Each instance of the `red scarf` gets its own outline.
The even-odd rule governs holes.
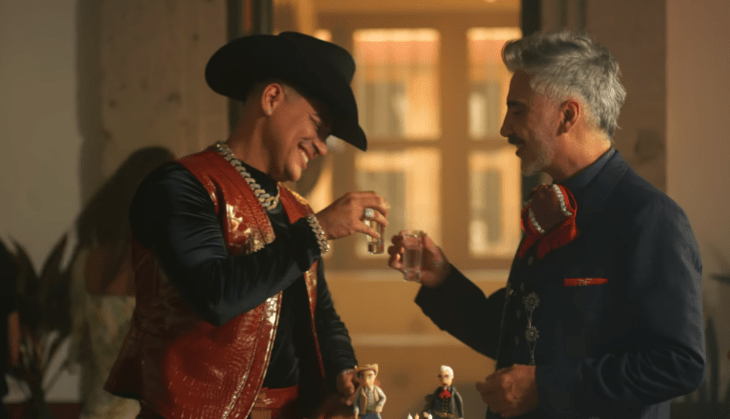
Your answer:
[[[571,192],[562,185],[538,185],[533,191],[533,197],[525,206],[522,211],[521,222],[523,231],[527,234],[518,251],[518,256],[522,258],[530,247],[537,244],[537,256],[540,260],[550,251],[566,245],[575,239],[579,233],[575,223],[577,211],[577,207],[575,199]],[[554,190],[555,186],[559,189],[562,195],[566,210],[570,215],[565,214],[560,205],[560,195]],[[530,211],[533,218],[542,229],[542,233],[536,229],[530,217]]]

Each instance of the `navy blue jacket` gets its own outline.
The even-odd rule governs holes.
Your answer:
[[[463,401],[461,396],[455,387],[449,386],[445,389],[448,390],[451,396],[447,398],[441,398],[440,396],[444,389],[443,387],[439,387],[434,390],[428,403],[428,413],[437,419],[440,418],[436,412],[450,413],[454,416],[451,417],[458,419],[464,419],[463,405]]]
[[[436,324],[479,352],[496,360],[497,368],[518,364],[529,364],[534,356],[540,406],[522,418],[594,418],[649,419],[668,418],[671,399],[695,390],[704,379],[705,357],[701,289],[701,262],[697,244],[685,214],[677,204],[630,169],[619,153],[612,150],[589,168],[563,183],[576,197],[578,239],[538,260],[533,247],[523,258],[515,257],[506,287],[487,298],[480,289],[455,269],[441,286],[430,289],[422,287],[415,300]],[[532,344],[527,339],[528,318],[531,322]],[[500,417],[490,411],[487,418]]]

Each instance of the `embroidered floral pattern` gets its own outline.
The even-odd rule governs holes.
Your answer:
[[[533,292],[523,298],[523,303],[525,306],[526,310],[531,311],[529,312],[534,311],[534,309],[538,307],[540,301],[536,293]]]
[[[533,292],[523,297],[522,301],[527,315],[527,325],[525,334],[530,354],[530,365],[535,365],[535,359],[534,352],[537,341],[539,337],[539,331],[532,323],[533,314],[536,308],[539,307],[540,301],[538,295],[534,292]]]

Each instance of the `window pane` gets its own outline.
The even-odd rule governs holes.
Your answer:
[[[330,30],[324,29],[318,29],[314,32],[313,36],[317,38],[328,42],[332,42],[332,35]]]
[[[481,256],[508,257],[512,255],[519,243],[521,236],[519,220],[520,214],[520,183],[519,160],[514,154],[514,147],[504,147],[497,150],[473,152],[469,157],[470,186],[470,201],[469,250],[472,256]]]
[[[404,151],[370,151],[366,154],[358,154],[355,161],[357,177],[357,190],[372,190],[383,196],[389,203],[388,227],[385,232],[386,244],[391,236],[404,229],[421,229],[427,232],[436,242],[440,242],[440,179],[441,161],[439,153],[436,148],[412,148]],[[358,255],[367,256],[365,236],[361,234],[357,246]]]
[[[353,85],[358,104],[360,123],[370,140],[398,137],[408,139],[437,139],[440,135],[438,65],[439,33],[432,29],[370,29],[354,31],[354,53],[357,69]]]
[[[470,138],[477,140],[499,137],[499,130],[501,126],[501,121],[506,111],[506,106],[505,102],[511,76],[501,60],[501,50],[506,41],[520,37],[521,33],[519,28],[472,28],[467,31],[469,62],[470,86],[468,107],[469,117],[469,130]]]

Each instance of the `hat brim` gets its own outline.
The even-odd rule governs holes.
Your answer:
[[[378,374],[378,364],[368,364],[358,367],[356,367],[355,370],[356,374],[360,374],[361,372],[368,371],[373,371],[375,376],[379,375]]]
[[[253,86],[257,83],[271,79],[279,79],[290,84],[305,96],[321,100],[330,110],[333,120],[331,134],[347,142],[364,151],[368,148],[364,130],[359,126],[356,101],[349,82],[333,68],[323,64],[314,54],[303,51],[301,47],[279,36],[269,35],[251,35],[230,42],[219,49],[211,58],[206,66],[205,77],[209,86],[218,93],[231,98],[244,101]]]

